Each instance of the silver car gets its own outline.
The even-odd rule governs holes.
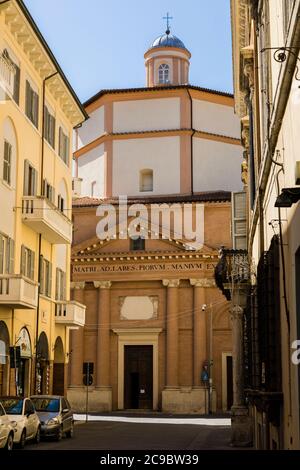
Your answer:
[[[38,395],[30,397],[35,407],[36,412],[40,420],[41,426],[41,436],[46,437],[52,437],[59,441],[61,440],[64,434],[68,437],[73,437],[74,431],[74,424],[73,413],[67,399],[63,396],[51,395]]]

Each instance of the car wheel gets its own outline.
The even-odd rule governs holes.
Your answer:
[[[68,438],[72,438],[74,435],[74,424],[72,421],[71,425],[70,430],[66,432],[66,435]]]
[[[63,433],[62,426],[60,426],[57,432],[56,440],[59,441],[62,439],[63,435]]]
[[[19,446],[22,450],[25,446],[26,440],[26,431],[25,428],[22,432],[21,437],[19,442]]]
[[[38,444],[40,443],[41,438],[40,431],[40,427],[38,427],[34,440],[35,443]]]
[[[14,436],[11,432],[8,436],[5,448],[6,450],[11,451],[13,448],[13,442]]]

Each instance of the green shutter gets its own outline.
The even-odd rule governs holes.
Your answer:
[[[26,250],[24,245],[22,245],[21,248],[21,274],[25,276],[26,276]]]
[[[30,259],[30,279],[34,280],[35,268],[34,270],[35,266],[35,253],[33,251],[29,250],[30,252],[30,256],[31,254]]]
[[[63,157],[63,150],[62,152],[63,144],[63,134],[62,129],[63,128],[59,127],[59,146],[58,153],[61,158]]]
[[[60,279],[59,278],[60,272],[59,268],[56,268],[56,282],[55,280],[56,285],[56,289],[55,296],[56,300],[60,300],[60,294],[59,283]]]
[[[20,68],[15,64],[14,63],[15,68],[15,72],[14,87],[13,98],[16,103],[19,104],[20,86]]]
[[[65,136],[65,162],[68,167],[69,165],[69,140],[68,136]]]
[[[27,116],[27,117],[31,119],[31,89],[30,84],[27,79],[26,82],[26,99],[25,108],[25,112]]]
[[[52,131],[51,134],[51,144],[54,149],[55,147],[55,131],[56,121],[54,117],[55,116],[51,116]]]
[[[10,238],[8,241],[9,250],[8,259],[9,260],[8,267],[8,273],[13,274],[14,272],[14,251],[15,245],[14,240]]]
[[[52,265],[49,261],[48,263],[48,280],[47,293],[48,297],[51,297],[52,285]]]
[[[66,300],[66,273],[64,272],[62,272],[62,299],[65,300]]]
[[[25,160],[24,163],[24,177],[23,194],[25,196],[27,196],[29,191],[29,164],[28,160]]]
[[[33,182],[33,194],[31,194],[35,196],[37,193],[37,189],[38,175],[37,171],[33,168],[32,170]]]
[[[44,292],[44,260],[43,255],[40,255],[39,260],[39,275],[40,293],[43,294]]]

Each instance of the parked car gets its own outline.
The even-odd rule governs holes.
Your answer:
[[[15,421],[11,421],[9,417],[6,413],[1,403],[0,404],[0,448],[4,448],[7,450],[12,450],[13,446],[14,438],[15,431],[17,431],[17,424]]]
[[[33,404],[29,398],[13,397],[1,397],[0,400],[7,415],[12,422],[16,422],[16,429],[14,435],[14,443],[18,444],[23,449],[27,440],[33,440],[38,444],[40,440],[40,423]]]
[[[61,440],[64,434],[68,437],[73,437],[74,431],[74,421],[72,409],[67,399],[63,396],[51,395],[39,396],[32,396],[31,399],[34,405],[41,424],[41,435],[45,437],[54,437],[57,441]]]

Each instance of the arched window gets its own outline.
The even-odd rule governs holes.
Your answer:
[[[153,170],[149,169],[145,169],[140,171],[140,192],[153,191]]]
[[[165,84],[170,83],[170,74],[169,65],[165,64],[161,64],[159,67],[158,71],[159,73],[159,84]]]

